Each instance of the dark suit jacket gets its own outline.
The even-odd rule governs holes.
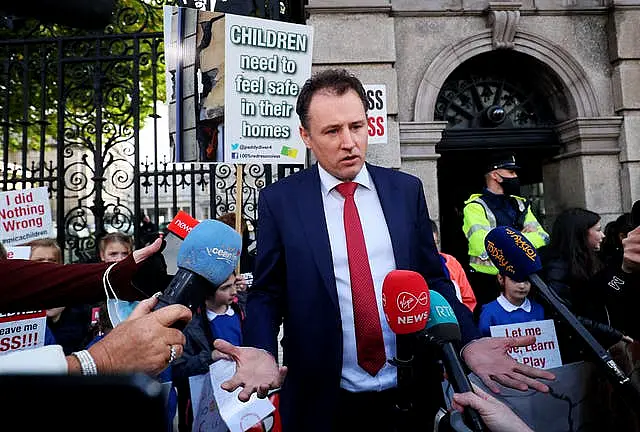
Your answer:
[[[328,232],[325,221],[318,167],[314,166],[270,185],[261,191],[258,204],[259,220],[256,267],[254,273],[254,284],[249,293],[244,331],[244,344],[265,349],[276,355],[277,351],[277,336],[280,323],[284,320],[284,363],[290,368],[283,387],[280,408],[284,430],[288,432],[329,431],[341,378],[343,347],[340,314]],[[400,172],[367,164],[368,169],[377,190],[390,235],[397,269],[418,271],[426,278],[429,288],[440,292],[452,306],[458,318],[465,342],[479,336],[469,309],[457,300],[453,285],[445,276],[433,239],[426,202],[421,181],[416,177]]]

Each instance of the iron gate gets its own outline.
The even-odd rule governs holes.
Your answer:
[[[48,186],[54,215],[55,236],[65,253],[65,262],[89,261],[96,255],[96,239],[107,232],[116,230],[132,234],[139,245],[139,225],[145,213],[159,228],[182,209],[198,219],[213,218],[236,209],[235,191],[236,171],[233,165],[169,164],[167,118],[163,102],[165,85],[162,31],[150,31],[162,17],[162,1],[122,0],[113,25],[101,34],[57,34],[57,27],[17,22],[25,27],[9,32],[5,30],[0,45],[0,190],[4,191],[42,186]],[[260,188],[302,167],[296,166],[247,165],[243,167],[243,217],[255,224],[257,216],[257,196]]]

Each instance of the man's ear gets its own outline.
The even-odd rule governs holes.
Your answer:
[[[300,125],[299,128],[299,133],[304,143],[307,148],[311,149],[311,147],[309,143],[310,139],[310,133],[303,127],[305,126]]]

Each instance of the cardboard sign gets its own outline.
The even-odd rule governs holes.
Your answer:
[[[510,350],[509,355],[519,362],[526,365],[542,369],[549,369],[562,366],[562,362],[554,323],[553,320],[544,320],[521,323],[493,326],[490,327],[491,337],[509,337],[532,336],[536,336],[536,342],[530,346],[520,347],[515,347]]]
[[[14,246],[12,247],[6,247],[7,255],[7,259],[18,259],[29,260],[31,252],[31,247],[27,246]]]
[[[369,137],[368,144],[386,144],[388,139],[387,130],[387,108],[386,85],[364,85],[365,90],[368,102],[368,110],[367,114],[368,120],[368,133]]]
[[[239,164],[305,164],[306,149],[298,133],[299,122],[294,108],[302,85],[311,75],[313,28],[309,26],[259,18],[193,9],[165,6],[165,33],[166,80],[169,114],[169,135],[174,162],[228,163]]]
[[[11,313],[0,313],[0,355],[19,350],[38,348],[44,346],[46,319],[46,311],[40,311],[21,312]]]
[[[0,192],[0,242],[6,246],[13,246],[27,243],[32,240],[50,237],[50,233],[52,226],[52,217],[47,186],[39,188]]]
[[[225,118],[230,120],[225,123],[225,162],[245,164],[249,163],[268,164],[305,164],[306,151],[298,131],[299,121],[295,111],[297,97],[304,83],[311,75],[313,29],[309,26],[243,16],[226,14],[225,101]]]

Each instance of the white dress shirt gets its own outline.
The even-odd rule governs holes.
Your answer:
[[[357,356],[351,287],[343,217],[344,204],[345,200],[335,187],[342,182],[331,175],[318,164],[326,223],[329,236],[342,325],[343,341],[343,361],[341,383],[342,388],[352,392],[385,390],[396,386],[397,378],[396,368],[386,363],[376,376],[372,377],[357,364]],[[360,218],[370,264],[387,359],[393,359],[396,350],[395,335],[386,322],[382,306],[382,286],[385,276],[396,267],[390,236],[377,192],[365,165],[353,181],[359,184],[354,196]]]

